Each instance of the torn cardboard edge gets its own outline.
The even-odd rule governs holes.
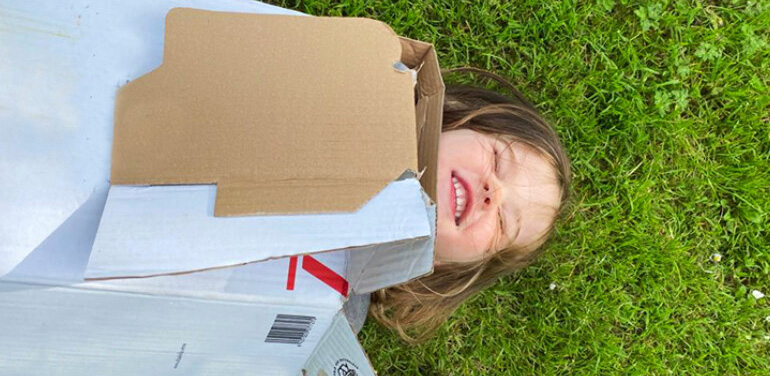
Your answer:
[[[307,17],[220,12],[175,8],[167,14],[163,65],[122,87],[116,101],[111,183],[117,185],[218,184],[215,216],[346,212],[355,211],[405,171],[426,171],[421,180],[425,190],[435,200],[436,164],[443,98],[443,88],[435,50],[430,44],[399,37],[383,22],[361,18]],[[409,73],[393,70],[392,63],[399,60],[410,67],[421,66],[415,89]]]

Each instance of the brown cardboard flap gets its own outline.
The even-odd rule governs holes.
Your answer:
[[[111,182],[116,185],[217,184],[216,216],[263,214],[339,212],[356,210],[406,170],[418,171],[417,140],[413,86],[410,73],[394,70],[393,63],[401,59],[402,42],[385,23],[361,18],[335,18],[229,13],[177,8],[167,14],[163,65],[121,88],[116,103]]]
[[[416,91],[416,128],[419,145],[419,171],[422,172],[421,185],[428,195],[436,202],[437,178],[437,159],[440,133],[443,115],[443,106],[445,87],[442,79],[435,49],[431,44],[401,37],[402,52],[401,61],[408,66],[419,69]]]

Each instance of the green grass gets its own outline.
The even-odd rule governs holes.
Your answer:
[[[470,65],[491,70],[510,78],[556,126],[573,160],[575,202],[571,217],[559,230],[546,255],[532,266],[498,284],[463,306],[429,343],[410,347],[370,319],[362,333],[363,344],[380,375],[586,375],[770,375],[770,87],[770,0],[709,2],[683,1],[444,1],[351,1],[274,2],[282,6],[317,15],[370,17],[390,24],[398,34],[434,43],[443,67]],[[749,294],[754,288],[769,295],[758,301]],[[720,264],[708,260],[715,251],[724,255]]]

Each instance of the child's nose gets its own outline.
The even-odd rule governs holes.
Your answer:
[[[494,191],[491,186],[490,182],[485,182],[483,185],[482,197],[483,197],[484,206],[487,207],[491,205],[495,202]]]
[[[501,184],[493,178],[492,178],[483,183],[481,192],[482,196],[481,198],[485,208],[492,208],[496,207],[500,205],[501,195]]]

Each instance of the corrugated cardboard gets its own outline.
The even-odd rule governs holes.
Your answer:
[[[370,19],[285,16],[216,12],[179,8],[168,12],[163,66],[125,86],[117,97],[111,180],[113,185],[217,183],[216,216],[299,213],[343,212],[356,210],[405,171],[418,169],[413,86],[410,73],[396,70],[392,65],[401,59],[401,42],[387,25]]]
[[[441,131],[445,87],[442,78],[435,49],[431,44],[401,37],[402,50],[401,59],[404,64],[411,67],[417,67],[419,71],[416,89],[416,114],[418,146],[419,170],[422,174],[421,181],[423,188],[435,202],[437,185],[437,168],[438,142]]]
[[[167,193],[185,187],[211,192],[213,186],[108,187],[115,90],[156,68],[161,64],[165,14],[174,6],[193,6],[219,10],[277,13],[293,12],[250,0],[136,0],[132,2],[69,0],[52,5],[45,1],[30,0],[1,10],[0,24],[7,30],[0,51],[12,59],[0,68],[0,145],[0,169],[7,173],[0,185],[0,206],[6,214],[0,218],[0,348],[0,375],[40,374],[73,376],[87,374],[134,375],[166,375],[174,373],[190,375],[331,375],[351,369],[362,375],[374,374],[352,332],[339,313],[345,291],[368,292],[413,278],[431,270],[436,206],[420,192],[431,235],[308,255],[301,255],[183,274],[133,279],[83,281],[108,191],[137,190]],[[401,61],[420,71],[413,106],[416,115],[410,129],[419,141],[417,171],[423,171],[421,182],[429,197],[435,197],[435,156],[443,93],[434,49],[428,44],[401,38]],[[303,330],[300,345],[279,342],[287,338],[269,334],[274,329],[283,330],[278,315],[298,315],[312,318],[312,325]],[[125,232],[114,239],[117,243],[137,240],[137,234]],[[213,197],[201,202],[212,219]],[[384,187],[415,180],[406,178],[384,182]],[[215,218],[219,220],[252,220],[268,216],[241,218]],[[380,199],[386,188],[364,202]],[[260,39],[282,38],[277,33]],[[218,258],[213,264],[231,265]]]
[[[300,259],[292,290],[287,289],[288,258],[179,276],[87,282],[70,285],[52,286],[6,279],[0,282],[0,326],[4,334],[0,339],[0,375],[167,375],[175,373],[187,375],[285,375],[300,376],[321,346],[332,338],[342,338],[323,350],[325,358],[314,362],[332,376],[337,359],[367,359],[340,310],[344,299],[340,294],[303,269],[306,260]],[[343,252],[314,255],[315,260],[345,277],[345,256]],[[299,315],[302,320],[288,332],[270,332],[281,329],[279,315]],[[66,272],[79,265],[76,259],[63,264],[49,266]],[[356,360],[360,375],[373,374],[367,362]]]
[[[281,257],[342,249],[354,250],[371,245],[383,245],[383,253],[405,249],[414,253],[405,260],[413,260],[420,252],[410,245],[416,242],[433,241],[435,232],[429,219],[435,208],[423,194],[417,179],[410,178],[391,183],[362,208],[352,213],[303,215],[278,215],[239,217],[216,217],[211,213],[217,187],[196,185],[136,187],[128,186],[113,186],[110,190],[85,275],[87,279],[142,277],[190,272],[237,265]],[[398,275],[410,270],[388,268],[393,273],[384,277],[391,281],[399,279]],[[410,275],[403,275],[401,280],[408,280],[428,271],[424,265]]]
[[[435,168],[443,89],[434,50],[429,44],[398,37],[383,23],[367,19],[319,18],[214,12],[181,8],[168,12],[164,64],[122,88],[117,98],[112,168],[112,184],[162,184],[143,188],[112,186],[86,272],[86,279],[131,278],[193,272],[306,253],[380,245],[394,253],[432,237],[428,217],[435,207],[422,193],[411,171],[423,169],[422,186],[432,195],[435,191]],[[305,214],[328,210],[356,212],[321,215],[288,216],[274,215],[296,212]],[[418,70],[416,86],[409,73],[394,67],[396,61]],[[176,188],[165,184],[216,182],[216,189],[194,184]],[[273,215],[257,217],[219,218],[217,213],[229,216],[260,213]],[[385,286],[380,278],[368,281],[370,286]],[[417,274],[407,274],[401,281],[415,278]],[[393,274],[423,270],[410,268]],[[366,270],[368,264],[358,264],[357,269]]]

